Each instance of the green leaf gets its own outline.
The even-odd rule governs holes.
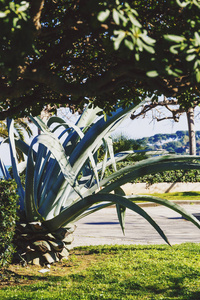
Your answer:
[[[185,2],[181,2],[180,0],[176,0],[176,1],[179,6],[184,8],[185,7],[191,3],[189,1]]]
[[[143,34],[141,34],[141,37],[146,44],[151,45],[155,44],[156,40],[152,38],[147,35],[147,31],[145,29]]]
[[[15,4],[12,0],[12,2],[9,2],[9,6],[11,10],[15,12]]]
[[[133,42],[127,39],[126,40],[125,38],[124,43],[127,47],[128,48],[132,51],[134,49],[134,45]]]
[[[196,73],[196,78],[197,82],[200,82],[200,70],[197,70]]]
[[[114,30],[114,34],[117,36],[113,37],[114,45],[114,49],[117,50],[118,50],[122,41],[125,37],[126,36],[126,32],[123,30]]]
[[[186,57],[186,61],[191,61],[195,59],[196,55],[197,54],[192,54],[187,56]]]
[[[136,61],[139,61],[140,59],[140,54],[138,53],[136,53],[135,56]]]
[[[13,27],[16,28],[17,26],[17,22],[20,20],[18,19],[20,18],[16,17],[14,18],[13,19]]]
[[[197,59],[194,64],[193,70],[194,69],[198,69],[196,68],[200,67],[200,60],[198,59]]]
[[[114,7],[113,12],[113,19],[117,25],[120,25],[120,20],[119,13]]]
[[[200,37],[198,33],[199,32],[196,32],[194,33],[195,39],[197,43],[196,43],[198,47],[200,44]]]
[[[199,9],[200,7],[200,5],[199,0],[193,0],[193,2]]]
[[[106,11],[101,11],[98,15],[98,17],[97,17],[100,22],[104,22],[109,16],[110,14],[110,10],[108,9],[104,10]]]
[[[143,41],[139,38],[137,38],[135,44],[137,45],[138,49],[138,50],[142,52],[143,50],[144,45]]]
[[[0,12],[0,18],[4,18],[8,16],[7,15],[5,12],[1,11]]]
[[[129,19],[134,26],[139,28],[143,27],[142,26],[140,23],[130,11],[127,15],[128,15]]]
[[[153,71],[149,71],[145,74],[149,77],[156,77],[160,74],[155,70],[151,70]]]
[[[176,35],[171,35],[167,34],[169,35],[164,35],[164,37],[166,40],[171,41],[178,43],[182,42],[186,40],[185,37],[180,36]]]
[[[18,12],[22,12],[28,9],[29,5],[29,3],[25,1],[23,1],[20,3],[21,5],[18,9],[17,8]]]
[[[186,53],[194,53],[195,52],[196,54],[196,49],[194,48],[187,50]]]
[[[170,52],[174,54],[178,54],[178,52],[179,54],[178,49],[180,49],[180,45],[174,45],[170,47]]]
[[[144,49],[148,52],[152,54],[156,53],[155,52],[155,49],[152,47],[145,44],[143,44]]]

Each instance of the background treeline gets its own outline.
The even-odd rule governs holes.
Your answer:
[[[170,134],[155,134],[154,136],[146,137],[137,140],[137,143],[141,144],[142,146],[146,148],[150,148],[153,150],[163,149],[172,152],[179,154],[188,154],[189,152],[189,136],[188,131],[176,131],[176,133]],[[196,142],[197,156],[200,152],[200,131],[196,131]]]
[[[165,150],[176,154],[180,154],[184,155],[189,153],[189,140],[188,131],[178,131],[173,134],[156,134],[156,135],[135,140],[134,139],[130,139],[122,135],[114,139],[114,152],[116,153],[121,151],[130,150]],[[133,183],[139,183],[144,182],[150,185],[155,183],[164,182],[200,182],[200,171],[196,170],[178,170],[176,171],[167,171],[158,173],[151,175],[147,175],[139,178]],[[125,161],[118,163],[118,167],[119,169],[134,162],[145,158],[146,152],[142,152],[132,158],[130,157]],[[197,156],[200,154],[200,131],[196,131]],[[109,171],[112,172],[112,170]]]
[[[115,143],[115,151],[121,151],[130,149],[135,150],[141,149],[162,150],[162,149],[171,152],[178,154],[188,154],[189,152],[189,136],[188,131],[176,131],[176,133],[170,134],[156,134],[152,136],[139,139],[135,140],[136,139],[130,139],[122,135],[114,139]],[[200,153],[200,131],[196,131],[196,143],[197,155],[199,155]]]

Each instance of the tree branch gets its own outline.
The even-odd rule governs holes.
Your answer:
[[[178,88],[172,86],[165,80],[160,77],[154,78],[146,78],[146,72],[139,70],[136,68],[130,68],[130,64],[126,63],[119,63],[100,75],[94,76],[93,78],[89,78],[83,82],[75,83],[71,82],[67,82],[64,78],[60,77],[55,74],[44,68],[39,67],[31,70],[29,69],[25,70],[23,77],[26,79],[34,81],[39,84],[43,84],[51,88],[55,92],[65,95],[71,95],[75,97],[85,96],[90,97],[101,95],[110,92],[114,91],[116,87],[118,88],[123,86],[125,83],[136,80],[143,80],[148,85],[148,89],[156,90],[156,89],[168,96],[173,96],[177,94]]]
[[[177,99],[170,100],[166,100],[166,96],[164,100],[165,101],[155,102],[151,103],[144,106],[140,112],[136,114],[135,113],[131,115],[131,118],[132,120],[139,117],[139,116],[144,115],[149,111],[159,106],[164,107],[169,110],[172,114],[172,116],[166,116],[161,118],[155,117],[153,118],[156,119],[158,121],[166,120],[168,119],[172,119],[176,122],[180,121],[179,120],[180,115],[184,112],[184,109],[179,107],[180,108],[174,109],[172,109],[168,106],[171,105],[177,105],[178,103]]]
[[[30,3],[31,4],[30,13],[34,26],[37,31],[41,29],[41,25],[40,20],[42,11],[44,4],[44,0],[31,0]]]

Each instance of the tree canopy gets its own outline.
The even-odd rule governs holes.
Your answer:
[[[0,5],[0,21],[1,31],[0,40],[1,44],[0,49],[0,119],[10,116],[22,116],[30,113],[37,114],[45,104],[74,105],[80,105],[91,100],[108,112],[114,104],[127,105],[134,101],[140,101],[141,97],[164,94],[169,97],[176,97],[185,92],[199,95],[200,70],[200,2],[196,0],[126,1],[114,0],[110,1],[80,0],[41,0],[17,1],[1,0]]]

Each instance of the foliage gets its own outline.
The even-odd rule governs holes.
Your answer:
[[[199,95],[200,67],[199,49],[200,45],[200,22],[198,1],[189,0],[184,2],[179,0],[163,1],[126,1],[114,0],[107,2],[101,2],[92,0],[68,1],[35,0],[21,1],[2,0],[0,4],[0,23],[1,29],[0,46],[0,67],[1,73],[0,84],[1,88],[0,105],[0,119],[4,120],[6,116],[29,115],[31,110],[36,116],[45,104],[70,105],[68,106],[82,105],[89,100],[94,99],[95,103],[109,113],[117,101],[122,105],[127,105],[148,95],[156,97],[161,94],[168,96],[178,97],[185,92],[188,96],[186,101],[193,102],[194,98]]]
[[[136,140],[130,139],[127,137],[123,135],[119,136],[121,137],[117,137],[113,138],[113,142],[114,152],[118,152],[130,150],[143,150],[145,149],[145,145],[141,142]]]
[[[19,197],[16,191],[17,186],[14,180],[0,180],[0,230],[1,234],[0,241],[0,267],[4,267],[11,261],[14,250],[13,243],[13,237],[15,232],[15,228],[16,222],[18,219],[17,215],[18,203],[18,199]]]
[[[198,262],[200,245],[188,243],[169,247],[162,245],[145,245],[103,246],[83,247],[73,250],[69,260],[52,267],[46,275],[39,273],[37,268],[12,268],[13,274],[8,285],[0,290],[0,296],[2,300],[11,299],[67,299],[72,300],[85,299],[89,300],[98,299],[156,299],[154,300],[165,299],[195,300],[199,298],[200,278],[200,267]],[[13,287],[12,282],[17,282]]]
[[[179,154],[180,154],[180,149],[182,149],[181,153],[183,154],[186,150],[188,146],[188,131],[181,131],[179,130],[172,134],[156,134],[153,136],[143,138],[135,140],[124,137],[126,136],[115,137],[113,141],[114,152],[133,149],[131,150],[143,150],[140,152],[138,151],[138,155],[131,157],[126,157],[128,158],[116,164],[118,169],[125,167],[129,165],[135,161],[147,158],[149,151],[146,150],[150,148],[155,151],[154,154],[158,156],[159,152],[156,153],[156,150],[165,150],[171,153],[170,149]],[[154,174],[147,175],[138,178],[133,182],[144,182],[148,185],[161,182],[200,182],[200,174],[199,170],[176,170],[172,171],[159,172]],[[199,143],[200,131],[196,131],[197,149],[199,149]],[[109,169],[109,175],[113,172],[112,168]]]
[[[139,178],[134,182],[144,182],[148,184],[146,185],[150,185],[155,183],[170,182],[194,182],[200,182],[200,171],[198,170],[174,170],[176,171],[171,171],[159,172],[153,175],[144,176],[144,177]]]

